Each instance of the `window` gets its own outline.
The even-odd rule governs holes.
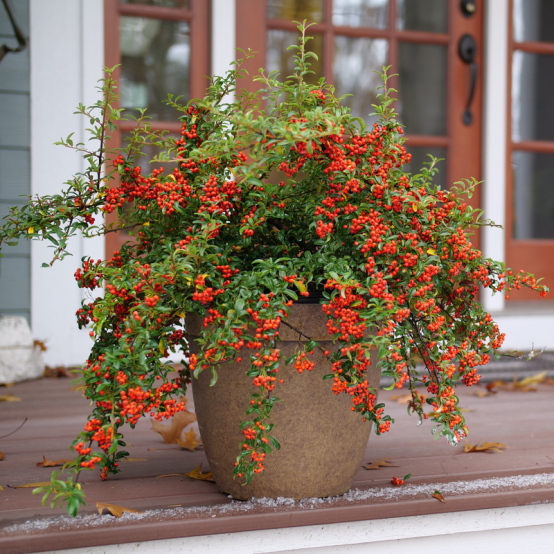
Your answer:
[[[120,107],[128,109],[147,108],[147,114],[153,118],[151,124],[153,129],[166,130],[177,135],[181,131],[177,111],[163,103],[169,93],[181,97],[181,103],[187,102],[191,98],[204,96],[209,72],[209,2],[205,0],[105,0],[105,49],[106,64],[109,68],[121,63],[114,75],[119,84]],[[133,121],[122,121],[113,137],[113,147],[119,147],[134,128]],[[106,248],[108,255],[119,248],[129,237],[123,233],[107,237]],[[143,171],[150,173],[154,166],[143,167]]]

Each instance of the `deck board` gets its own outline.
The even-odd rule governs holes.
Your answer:
[[[71,388],[70,379],[42,379],[0,388],[0,394],[11,394],[21,398],[21,402],[0,402],[0,436],[7,434],[27,417],[28,421],[17,433],[0,441],[0,449],[6,457],[0,465],[0,534],[0,550],[5,554],[163,538],[394,517],[546,502],[554,502],[554,482],[525,489],[507,486],[485,493],[453,494],[444,505],[429,496],[403,497],[399,489],[396,498],[363,500],[341,499],[309,507],[296,505],[274,507],[261,505],[240,509],[212,483],[192,480],[182,476],[156,478],[161,475],[188,472],[201,463],[208,469],[203,451],[190,452],[173,445],[164,445],[160,436],[151,430],[149,420],[142,419],[134,430],[126,430],[125,435],[131,457],[146,460],[121,464],[123,472],[103,483],[96,472],[82,472],[81,479],[89,504],[81,511],[95,525],[64,529],[64,524],[54,522],[42,529],[33,528],[14,531],[14,525],[61,515],[64,511],[40,507],[39,497],[31,495],[31,489],[9,488],[28,483],[49,480],[51,469],[35,466],[44,456],[52,460],[73,456],[67,447],[85,423],[89,402]],[[382,391],[381,398],[387,402],[388,411],[396,420],[388,434],[370,439],[364,461],[393,460],[400,466],[370,471],[360,468],[352,488],[364,491],[379,490],[390,487],[390,478],[411,473],[413,477],[405,487],[433,483],[447,487],[457,482],[525,475],[554,474],[554,385],[539,385],[537,392],[501,392],[480,399],[474,392],[484,387],[459,388],[460,404],[469,411],[465,414],[470,428],[470,444],[486,441],[502,442],[509,447],[504,453],[463,453],[462,447],[452,447],[443,440],[434,441],[428,420],[418,427],[416,417],[406,415],[406,407],[390,400],[398,391]],[[143,520],[123,519],[95,515],[95,502],[115,503],[147,512]],[[171,508],[178,505],[187,511]]]

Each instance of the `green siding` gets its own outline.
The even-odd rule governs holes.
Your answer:
[[[30,97],[29,48],[21,52],[8,53],[0,63],[0,220],[7,215],[11,206],[21,205],[22,201],[21,195],[30,195]],[[31,288],[30,281],[30,246],[28,241],[22,241],[16,246],[3,248],[4,257],[0,259],[0,315],[23,315],[30,321]],[[2,3],[0,3],[0,43],[16,47],[17,43],[9,19]],[[12,0],[12,4],[17,21],[24,33],[28,36],[29,22],[29,0]]]

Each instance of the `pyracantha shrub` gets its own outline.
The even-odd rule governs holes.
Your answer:
[[[59,195],[30,198],[22,209],[13,208],[0,234],[1,243],[25,237],[53,242],[54,260],[67,255],[67,239],[79,232],[88,238],[124,229],[133,237],[108,260],[83,259],[75,275],[79,287],[103,293],[84,301],[77,313],[78,327],[89,327],[94,344],[79,380],[93,408],[84,430],[72,445],[77,455],[72,470],[99,468],[103,478],[118,472],[121,459],[127,456],[121,430],[124,425],[134,426],[141,417],[169,418],[186,407],[181,400],[191,379],[208,370],[216,387],[218,365],[247,357],[252,362],[248,373],[258,390],[245,408],[244,441],[237,445],[236,477],[245,483],[264,470],[264,458],[280,445],[272,435],[271,408],[279,399],[280,327],[286,324],[292,302],[318,289],[324,291],[321,303],[336,348],[326,354],[332,362],[332,391],[352,397],[352,408],[380,434],[389,430],[392,422],[365,378],[372,356],[377,356],[382,374],[413,393],[409,410],[436,422],[434,432],[456,445],[468,432],[454,388],[458,380],[469,386],[479,382],[478,368],[490,362],[505,337],[477,300],[480,287],[500,293],[525,286],[547,294],[531,275],[517,273],[486,257],[470,243],[471,230],[490,224],[464,201],[478,184],[471,179],[444,190],[433,184],[436,159],[414,174],[405,172],[411,156],[405,151],[402,126],[396,121],[386,67],[382,73],[383,87],[375,111],[379,121],[369,127],[349,113],[322,78],[317,85],[307,83],[311,53],[306,51],[305,27],[300,24],[301,38],[296,50],[294,74],[283,80],[262,71],[256,78],[263,90],[258,95],[237,90],[236,81],[245,76],[241,61],[223,77],[212,78],[205,98],[182,105],[170,96],[168,102],[178,112],[182,130],[178,139],[152,129],[143,110],[136,119],[116,109],[116,85],[109,70],[102,87],[103,99],[90,108],[79,106],[78,112],[91,120],[91,145],[73,144],[71,136],[59,143],[83,154],[89,169],[73,178]],[[189,353],[184,317],[195,312],[205,318],[200,355]],[[112,151],[106,147],[119,119],[134,119],[137,125],[126,148]],[[164,166],[145,175],[139,161],[144,144],[159,147]],[[311,340],[289,362],[301,373],[314,367],[309,355],[318,345]],[[76,514],[75,485],[54,480],[49,490],[70,503]],[[170,352],[181,352],[183,367],[176,372],[166,359]],[[416,387],[423,384],[431,395],[425,400]],[[416,371],[415,359],[424,360],[425,372]]]

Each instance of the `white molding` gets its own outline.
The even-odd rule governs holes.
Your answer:
[[[229,65],[236,60],[236,9],[235,0],[212,0],[211,7],[211,75],[222,76],[228,70],[233,68]],[[230,102],[234,98],[229,98]]]
[[[501,332],[506,334],[505,340],[502,346],[502,350],[509,351],[516,350],[521,351],[540,350],[544,348],[548,351],[554,350],[554,312],[550,311],[542,313],[527,313],[519,311],[513,312],[506,310],[503,312],[491,312],[492,317],[497,324]]]
[[[83,162],[79,155],[52,143],[76,131],[75,137],[82,141],[87,120],[72,114],[79,103],[92,104],[97,96],[94,90],[97,79],[102,78],[103,52],[103,0],[30,0],[30,48],[31,64],[30,87],[31,117],[31,194],[56,194],[64,187],[63,183],[83,169]],[[81,237],[74,237],[69,244],[69,250],[74,255],[48,269],[41,267],[42,263],[50,261],[52,251],[46,243],[35,241],[31,242],[31,312],[34,337],[45,341],[48,347],[44,360],[50,365],[71,365],[84,363],[90,351],[91,341],[87,331],[77,329],[75,315],[82,299],[81,290],[77,288],[73,275],[80,262],[80,258],[86,254],[99,258],[103,257],[103,243],[101,239],[85,246]]]
[[[508,82],[508,42],[509,2],[505,0],[488,0],[486,3],[484,35],[485,44],[484,69],[484,96],[483,169],[483,183],[482,203],[485,217],[504,227],[506,223],[506,139],[510,131],[507,126],[508,92],[510,88]],[[485,256],[503,262],[506,258],[505,248],[506,240],[505,235],[507,231],[485,226],[482,230],[483,251]],[[482,293],[482,302],[485,309],[497,311],[504,309],[505,299],[500,293],[492,296],[488,289]]]
[[[554,505],[550,504],[533,505],[383,519],[354,522],[286,528],[169,539],[45,552],[44,554],[176,554],[184,552],[193,554],[259,554],[302,552],[309,554],[333,554],[337,552],[372,554],[414,554],[444,551],[453,554],[472,552],[503,552],[510,554],[523,547],[537,553],[550,552],[554,533]]]

